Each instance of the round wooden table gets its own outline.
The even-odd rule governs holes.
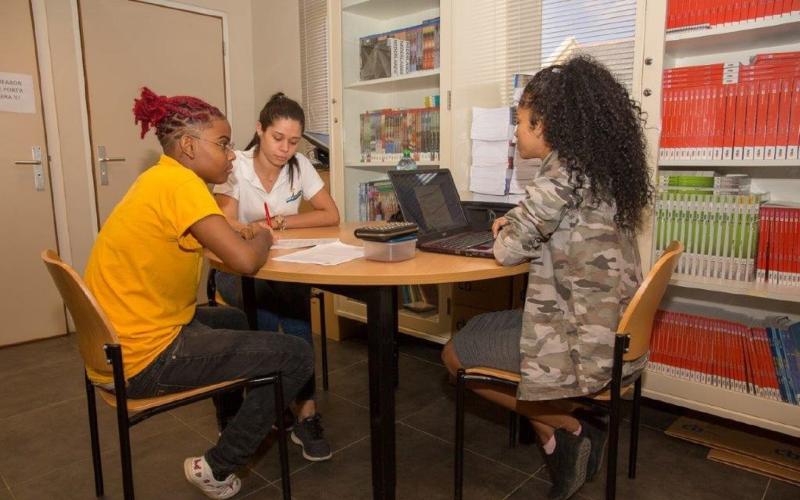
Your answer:
[[[394,499],[396,482],[395,459],[395,370],[395,337],[397,330],[398,306],[397,286],[416,284],[438,284],[481,280],[527,273],[528,263],[511,266],[500,266],[492,259],[423,252],[418,250],[414,258],[400,262],[385,262],[371,261],[361,258],[334,266],[280,262],[270,258],[258,272],[242,279],[243,304],[252,328],[255,328],[255,305],[254,279],[259,279],[310,284],[318,288],[365,302],[367,307],[368,355],[373,499]],[[348,244],[361,245],[361,241],[354,237],[353,231],[363,223],[346,223],[336,227],[297,229],[275,232],[279,238],[295,239],[304,238],[337,238]],[[213,268],[236,274],[222,263],[215,255],[207,253]],[[272,250],[269,257],[287,254],[299,250]]]

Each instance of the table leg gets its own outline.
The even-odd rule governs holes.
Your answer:
[[[395,422],[395,374],[394,367],[395,345],[395,333],[397,322],[397,286],[379,286],[374,288],[367,294],[367,323],[369,356],[368,360],[369,382],[373,499],[395,499],[396,475]]]
[[[242,287],[242,298],[243,308],[247,318],[249,326],[251,330],[258,330],[257,319],[257,306],[255,296],[255,279],[251,277],[247,277],[243,276],[241,279]]]

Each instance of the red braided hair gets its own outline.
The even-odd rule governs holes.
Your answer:
[[[157,95],[146,87],[142,87],[140,98],[134,100],[133,112],[135,119],[135,125],[141,123],[141,132],[140,136],[142,139],[150,128],[155,128],[156,136],[163,147],[168,146],[174,138],[175,133],[196,125],[203,125],[215,119],[224,119],[223,113],[217,108],[198,98],[187,96],[176,96],[170,97]]]

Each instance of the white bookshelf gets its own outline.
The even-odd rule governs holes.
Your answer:
[[[695,167],[699,165],[709,168],[739,167],[744,168],[751,168],[755,167],[760,168],[791,167],[800,167],[800,160],[673,160],[663,159],[658,162],[659,167]]]
[[[795,14],[707,28],[677,31],[663,36],[663,54],[645,52],[645,58],[650,58],[643,71],[653,76],[668,68],[728,62],[748,63],[750,57],[758,53],[800,51],[800,15]],[[647,371],[644,381],[643,394],[650,398],[794,436],[800,436],[800,407],[696,382]],[[784,315],[800,321],[800,287],[778,286],[690,276],[675,274],[662,306],[668,309],[674,300],[706,307],[719,307],[754,318]],[[660,169],[714,170],[719,173],[746,173],[752,177],[752,192],[770,192],[770,201],[800,201],[800,160],[748,160],[744,161],[710,160],[659,160],[655,162]],[[666,0],[647,2],[648,15],[647,30],[663,30],[666,12]],[[661,79],[650,84],[655,100],[645,102],[645,111],[659,122],[661,114]]]
[[[681,30],[666,34],[665,41],[667,50],[673,57],[687,57],[702,56],[709,53],[718,52],[720,47],[724,47],[724,52],[736,52],[757,49],[775,45],[790,44],[796,41],[797,33],[800,29],[800,14],[793,13],[789,15],[778,16],[704,28]]]
[[[361,150],[360,115],[368,111],[386,109],[423,108],[427,96],[440,95],[439,119],[440,139],[438,161],[418,160],[417,165],[423,167],[435,167],[449,162],[449,114],[443,99],[448,78],[450,45],[449,24],[452,0],[329,0],[331,49],[329,63],[331,78],[331,174],[334,197],[345,221],[357,221],[359,212],[358,188],[361,183],[387,178],[386,172],[396,166],[397,161],[378,161],[362,162]],[[398,76],[360,81],[360,38],[413,26],[436,17],[440,17],[439,68],[421,70]],[[448,304],[450,285],[439,285],[439,306],[431,312],[417,313],[401,308],[399,312],[399,330],[404,333],[443,344],[450,338],[451,318]],[[337,295],[334,300],[334,312],[341,317],[362,322],[366,322],[366,310],[363,304]]]
[[[364,81],[360,81],[349,84],[344,88],[351,90],[360,90],[379,93],[390,92],[406,92],[404,91],[438,88],[440,71],[439,69],[417,71],[404,75],[393,77],[376,79]]]
[[[670,282],[671,285],[680,287],[700,289],[725,294],[737,295],[789,302],[800,304],[800,287],[780,286],[710,278],[679,275],[674,275]]]
[[[644,377],[643,396],[683,407],[794,436],[800,438],[800,406],[793,405],[756,396],[653,372],[647,371]]]
[[[397,162],[349,162],[345,164],[346,168],[378,169],[388,169],[396,167]],[[416,163],[418,167],[424,167],[437,166],[441,163],[438,161],[423,161],[417,160]]]

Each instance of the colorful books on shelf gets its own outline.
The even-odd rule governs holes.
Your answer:
[[[774,285],[800,287],[800,204],[784,202],[771,202],[761,205],[759,213],[759,238],[756,265],[756,282]]]
[[[798,361],[800,342],[800,323],[790,324],[785,318],[766,322],[767,326],[749,326],[743,322],[712,318],[703,315],[661,310],[657,312],[653,327],[648,369],[657,373],[793,404],[799,404],[798,395],[800,388],[800,368]]]
[[[439,17],[422,22],[418,25],[360,38],[359,44],[360,64],[360,80],[365,81],[380,78],[394,77],[422,70],[431,70],[439,67],[440,52],[439,47]]]
[[[414,160],[435,161],[439,159],[439,107],[426,107],[424,108],[398,109],[383,109],[365,112],[360,115],[360,144],[361,162],[395,162],[400,160],[405,148],[411,149]],[[433,103],[438,102],[438,96],[428,96],[425,101]]]
[[[800,52],[758,54],[752,57],[749,64],[721,63],[665,69],[663,79],[662,108],[662,128],[660,150],[660,160],[797,160],[800,143]]]
[[[714,188],[716,176],[662,175],[659,182],[669,186],[660,190],[656,198],[655,251],[657,259],[672,240],[682,241],[686,249],[682,255],[675,271],[677,275],[733,280],[743,282],[754,281],[754,276],[759,228],[758,220],[760,204],[767,199],[765,194],[749,194],[749,187]],[[676,179],[693,179],[688,186],[668,185]]]
[[[359,220],[364,221],[386,221],[393,220],[400,215],[400,208],[391,182],[387,179],[380,179],[359,184],[358,198],[359,204]]]
[[[667,32],[680,31],[690,29],[701,29],[721,25],[730,25],[757,19],[772,18],[800,13],[800,1],[794,0],[755,0],[751,1],[733,0],[669,0],[667,10]]]

